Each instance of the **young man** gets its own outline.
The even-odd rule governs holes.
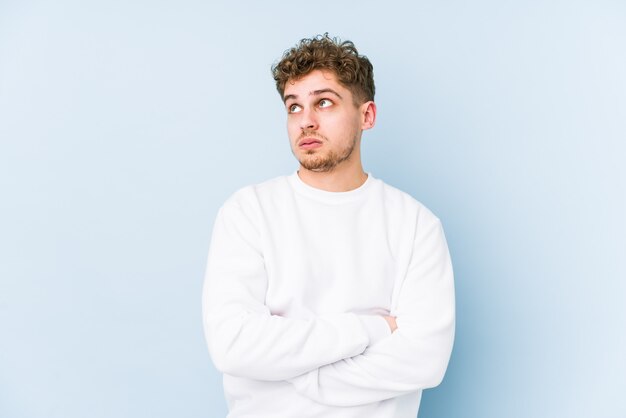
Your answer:
[[[451,353],[454,331],[454,296],[452,266],[440,222],[429,210],[408,195],[365,173],[360,162],[361,131],[373,128],[376,117],[372,64],[349,41],[340,42],[325,35],[303,40],[273,67],[273,75],[287,113],[287,127],[292,150],[299,163],[298,172],[237,191],[220,209],[214,226],[203,295],[203,315],[207,344],[216,367],[224,373],[224,387],[231,418],[333,418],[415,418],[419,406],[422,389],[437,386],[443,377]]]

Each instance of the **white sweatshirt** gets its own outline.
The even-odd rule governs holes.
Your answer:
[[[224,375],[224,388],[231,418],[368,418],[415,418],[423,389],[435,386],[442,380],[452,348],[454,332],[454,295],[452,267],[440,221],[425,207],[408,195],[369,175],[365,183],[353,191],[336,193],[319,190],[307,185],[295,173],[240,190],[227,200],[219,212],[214,226],[203,293],[203,320],[209,351],[216,366]],[[383,314],[395,315],[398,327],[392,334]]]

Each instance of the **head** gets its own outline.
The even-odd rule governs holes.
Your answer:
[[[304,169],[316,172],[329,172],[339,167],[353,169],[357,172],[362,172],[360,157],[360,143],[362,131],[370,128],[374,125],[376,110],[373,100],[374,94],[373,70],[368,58],[359,55],[353,43],[349,41],[341,42],[325,35],[302,40],[293,48],[285,52],[282,59],[272,69],[277,88],[285,105],[288,115],[287,124],[292,150]]]
[[[284,95],[285,85],[289,82],[299,79],[315,70],[325,70],[334,74],[342,85],[350,90],[357,106],[367,101],[374,101],[375,87],[373,77],[373,67],[366,56],[359,55],[357,49],[351,41],[341,41],[337,38],[330,38],[327,33],[308,39],[303,39],[294,47],[286,51],[279,62],[271,68],[278,92],[282,99]]]

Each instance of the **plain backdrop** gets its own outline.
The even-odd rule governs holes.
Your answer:
[[[413,1],[259,2],[75,0],[39,1],[0,0],[0,418],[52,418],[225,417],[220,375],[212,366],[203,337],[200,297],[211,230],[217,208],[238,188],[297,170],[286,139],[285,113],[270,74],[270,65],[301,38],[325,32],[350,40],[374,63],[379,115],[376,128],[363,134],[365,170],[416,197],[442,219],[453,258],[457,293],[457,339],[443,385],[425,392],[419,418],[622,418],[626,416],[626,310],[625,306],[626,210],[626,4],[622,1]]]

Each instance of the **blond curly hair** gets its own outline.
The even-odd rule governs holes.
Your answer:
[[[359,54],[352,41],[342,41],[335,37],[331,38],[326,34],[303,39],[294,47],[286,51],[279,62],[273,65],[271,69],[279,95],[283,98],[286,82],[297,80],[315,70],[329,70],[335,73],[340,83],[351,91],[356,105],[374,100],[375,88],[373,77],[373,67],[367,57]]]

